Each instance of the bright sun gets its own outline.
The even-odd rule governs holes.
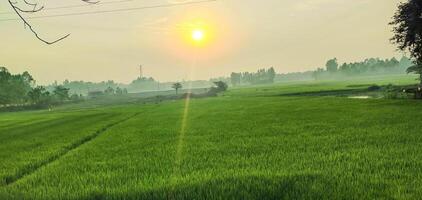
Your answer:
[[[198,30],[193,30],[192,33],[192,39],[195,41],[199,42],[203,40],[205,36],[205,34],[203,30],[197,29]]]

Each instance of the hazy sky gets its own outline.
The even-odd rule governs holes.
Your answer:
[[[73,16],[30,20],[42,37],[54,39],[70,32],[70,37],[60,43],[49,46],[37,41],[20,21],[0,21],[0,66],[4,66],[13,72],[29,71],[42,84],[64,79],[93,81],[112,80],[126,83],[138,77],[138,65],[143,63],[145,75],[153,77],[161,81],[171,81],[188,79],[189,69],[194,66],[195,79],[207,79],[211,77],[226,76],[233,71],[254,71],[258,68],[273,66],[278,73],[309,70],[324,65],[327,59],[337,57],[340,62],[358,61],[368,57],[388,58],[401,55],[389,41],[391,34],[391,28],[388,24],[400,0],[219,0],[212,2],[194,5],[140,10],[135,11],[92,15]],[[138,7],[185,2],[181,0],[133,0],[125,3],[108,4],[57,10],[45,10],[37,15],[47,15]],[[193,24],[206,27],[207,40],[202,47],[196,47],[186,39]],[[37,0],[47,8],[62,6],[84,4],[79,0],[59,1],[55,0]],[[16,18],[9,7],[7,1],[0,1],[0,20]],[[114,0],[102,0],[106,2]]]

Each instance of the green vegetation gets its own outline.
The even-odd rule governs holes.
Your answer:
[[[172,86],[175,82],[160,82],[156,80],[151,77],[139,77],[131,82],[130,84],[117,83],[111,80],[107,81],[98,82],[98,83],[79,81],[73,81],[65,80],[60,84],[56,82],[50,85],[46,86],[47,90],[53,90],[57,85],[61,85],[66,88],[69,88],[70,94],[81,94],[85,96],[90,94],[95,93],[102,95],[106,91],[114,90],[114,94],[119,94],[119,88],[122,94],[131,93],[141,93],[155,91],[163,91],[172,90]],[[209,81],[201,80],[195,81],[185,81],[181,83],[184,87],[192,86],[194,88],[208,88],[212,86],[213,79]]]
[[[177,82],[178,83],[174,83],[172,86],[173,89],[175,89],[177,95],[180,88],[181,89],[183,87],[181,83]]]
[[[33,78],[28,72],[24,72],[21,74],[11,74],[5,67],[0,67],[0,111],[11,111],[41,108],[46,108],[55,105],[61,104],[65,102],[76,102],[82,99],[80,95],[74,94],[70,96],[69,89],[64,87],[60,85],[56,85],[50,92],[45,87],[41,86],[35,86],[36,82]]]
[[[352,80],[291,83],[238,88],[229,90],[217,97],[185,100],[164,101],[160,103],[136,103],[88,108],[77,107],[47,111],[8,113],[0,113],[0,199],[318,199],[418,199],[422,194],[422,138],[420,134],[422,116],[419,111],[422,107],[419,101],[409,100],[371,99],[353,99],[331,95],[301,95],[296,93],[366,89],[374,85],[407,85],[415,83],[415,76],[384,76]]]
[[[393,42],[398,45],[398,48],[403,51],[408,51],[413,59],[413,65],[407,69],[408,73],[415,73],[420,75],[420,80],[422,85],[422,25],[422,2],[418,0],[409,0],[399,4],[398,9],[396,13],[393,18],[393,21],[389,24],[394,26],[393,31],[395,35],[391,40]],[[420,90],[418,94],[422,100],[422,93]]]
[[[34,83],[34,80],[31,75],[27,72],[20,74],[12,74],[4,67],[0,67],[0,105],[11,104],[20,104],[24,103],[28,101],[28,97],[27,95],[30,90],[31,92],[31,87]]]
[[[384,60],[378,58],[374,58],[366,59],[362,62],[346,63],[339,65],[336,58],[328,60],[326,64],[325,69],[320,68],[313,72],[312,76],[316,79],[329,79],[346,77],[365,76],[371,75],[392,74],[404,74],[407,68],[412,65],[412,61],[406,57],[402,57],[399,62],[394,56],[393,58]]]
[[[255,73],[244,72],[242,73],[234,73],[236,72],[231,73],[230,80],[232,85],[235,86],[249,84],[251,85],[266,84],[274,83],[274,78],[275,80],[276,73],[273,67],[272,67],[268,69],[260,69]]]

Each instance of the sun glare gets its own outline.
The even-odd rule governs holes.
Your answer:
[[[195,41],[199,42],[203,40],[205,36],[205,34],[203,30],[196,29],[198,30],[193,30],[192,33],[192,39]]]

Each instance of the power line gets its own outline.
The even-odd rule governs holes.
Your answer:
[[[59,14],[52,15],[38,16],[28,17],[25,19],[34,19],[51,18],[58,17],[75,16],[86,15],[101,14],[106,13],[123,12],[140,10],[149,9],[160,8],[173,7],[187,5],[199,4],[213,2],[218,1],[216,0],[199,0],[201,1],[196,1],[180,3],[164,4],[149,6],[130,8],[115,9],[109,10],[96,11],[82,12],[73,13]],[[9,19],[0,19],[0,23],[2,21],[17,21],[22,19],[16,18],[11,18]]]
[[[92,7],[98,5],[112,4],[123,3],[134,1],[135,0],[117,0],[115,1],[100,2],[95,4],[91,4],[73,5],[64,6],[52,7],[48,7],[41,10],[55,10],[62,9],[73,8],[88,7]],[[0,15],[9,14],[14,14],[14,12],[0,12]]]

